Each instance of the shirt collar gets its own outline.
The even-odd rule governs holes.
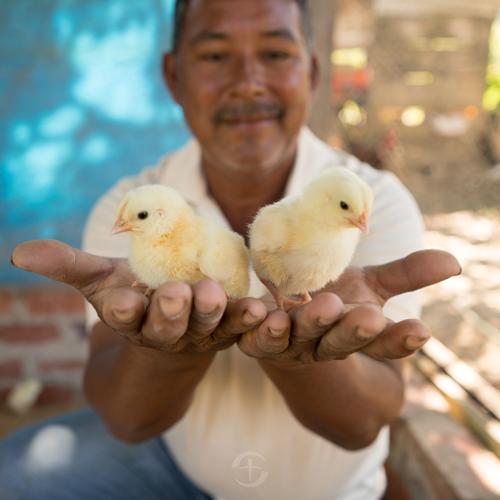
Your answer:
[[[305,185],[321,174],[325,167],[332,164],[333,150],[316,136],[309,128],[304,127],[299,136],[296,161],[292,172],[289,177],[285,191],[285,196],[295,196],[301,193]]]
[[[208,196],[206,181],[201,170],[201,157],[200,146],[196,140],[191,139],[188,143],[166,160],[166,167],[163,172],[161,179],[162,183],[174,187],[191,205],[197,205]]]

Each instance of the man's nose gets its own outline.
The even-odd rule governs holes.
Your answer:
[[[256,56],[249,56],[241,57],[237,62],[234,69],[233,84],[231,88],[231,92],[234,97],[257,97],[265,93],[265,74],[263,66]]]

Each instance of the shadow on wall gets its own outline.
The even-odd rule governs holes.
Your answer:
[[[18,0],[0,5],[0,53],[3,67],[0,77],[0,242],[0,283],[38,282],[38,277],[13,269],[9,263],[10,251],[21,241],[39,238],[59,239],[78,246],[86,217],[93,203],[122,176],[133,174],[146,165],[153,164],[164,154],[182,145],[189,136],[180,108],[174,104],[164,87],[161,75],[161,54],[169,45],[174,0],[145,0],[138,2],[87,0]]]

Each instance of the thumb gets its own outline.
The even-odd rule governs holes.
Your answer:
[[[111,273],[114,267],[111,259],[96,256],[76,249],[64,243],[54,240],[34,240],[19,244],[14,250],[11,259],[12,264],[21,269],[41,275],[72,286],[80,290],[88,285],[92,285],[95,281],[103,279]]]
[[[422,250],[410,254],[404,258],[379,266],[370,266],[364,269],[368,276],[375,285],[376,289],[382,298],[386,300],[393,296],[423,288],[440,282],[457,275],[461,274],[461,266],[455,257],[451,254],[447,252],[439,250]]]

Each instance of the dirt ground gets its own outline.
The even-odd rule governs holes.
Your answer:
[[[426,290],[423,318],[432,329],[433,335],[461,358],[469,363],[487,380],[500,390],[500,209],[486,209],[482,211],[463,211],[425,216],[428,247],[451,251],[459,260],[463,269],[463,274]]]

